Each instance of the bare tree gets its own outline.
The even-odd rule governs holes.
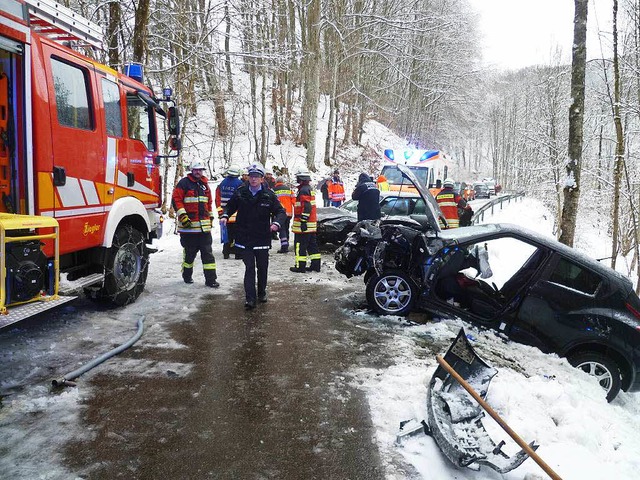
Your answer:
[[[583,140],[584,97],[585,87],[586,52],[586,42],[588,7],[588,0],[574,0],[575,8],[572,59],[571,94],[573,101],[569,111],[569,126],[568,161],[566,167],[567,176],[564,182],[563,190],[564,196],[560,227],[559,241],[569,246],[573,246],[580,192],[580,180]]]

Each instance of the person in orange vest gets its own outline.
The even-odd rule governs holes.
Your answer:
[[[236,189],[243,184],[242,180],[239,178],[242,172],[237,166],[232,165],[225,171],[225,177],[216,189],[215,196],[215,204],[217,208],[218,218],[221,218],[223,211]],[[241,259],[241,253],[235,249],[235,228],[236,216],[235,214],[229,218],[226,226],[227,230],[227,241],[223,243],[223,258],[226,259],[230,258],[230,255],[233,251],[236,259]]]
[[[289,233],[290,223],[293,216],[295,200],[296,200],[296,196],[288,185],[286,185],[284,177],[278,176],[275,181],[274,192],[284,209],[286,214],[286,220],[279,230],[279,237],[281,246],[277,253],[288,253],[289,245]]]
[[[447,222],[447,226],[444,228],[458,228],[460,225],[460,213],[465,213],[468,217],[468,211],[472,212],[471,208],[465,200],[458,193],[454,192],[454,180],[447,178],[443,183],[443,189],[437,194],[435,198]]]
[[[339,176],[339,170],[335,168],[333,175],[331,179],[327,181],[329,197],[331,204],[331,206],[338,207],[344,202],[345,198],[345,194],[344,185],[342,181]]]
[[[217,281],[216,265],[212,247],[212,238],[211,231],[214,214],[212,210],[212,197],[207,178],[204,176],[205,168],[204,164],[200,162],[194,162],[191,167],[191,172],[179,181],[172,193],[172,203],[177,215],[178,232],[183,250],[182,277],[185,283],[189,284],[193,283],[193,268],[196,255],[200,252],[204,273],[206,286],[214,288],[220,287]]]
[[[390,186],[387,180],[387,179],[384,175],[380,174],[377,179],[376,182],[379,190],[382,191],[388,191],[390,190]]]
[[[295,235],[294,245],[295,257],[295,267],[290,267],[290,271],[297,273],[303,273],[307,271],[320,271],[321,263],[321,255],[320,255],[316,237],[317,225],[315,193],[311,188],[310,183],[311,179],[310,174],[307,170],[303,169],[297,172],[296,177],[298,184],[298,191],[294,208],[294,214],[292,230]],[[309,268],[307,269],[307,260],[309,260]]]

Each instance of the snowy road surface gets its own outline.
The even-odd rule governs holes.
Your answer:
[[[28,320],[0,333],[2,404],[0,411],[0,478],[339,478],[385,478],[385,470],[380,460],[365,392],[353,383],[354,369],[387,367],[391,362],[384,350],[385,334],[355,327],[348,319],[362,281],[346,283],[332,267],[325,265],[323,274],[295,274],[288,271],[294,256],[271,254],[269,301],[250,312],[245,311],[242,286],[243,262],[216,257],[221,289],[206,289],[196,263],[195,285],[183,285],[179,271],[181,256],[176,235],[161,240],[167,249],[153,256],[147,289],[135,304],[121,309],[95,311],[95,305],[83,299],[62,311]],[[146,332],[136,345],[79,378],[77,387],[50,392],[49,382],[123,342],[134,334],[137,315],[145,314]]]

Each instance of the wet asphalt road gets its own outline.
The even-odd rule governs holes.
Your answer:
[[[86,400],[82,422],[91,435],[67,444],[63,452],[64,464],[83,478],[191,479],[210,478],[255,479],[375,479],[385,478],[385,470],[378,453],[365,394],[351,384],[350,370],[357,366],[384,367],[390,362],[384,351],[384,340],[379,333],[357,328],[349,319],[349,309],[353,307],[353,295],[332,283],[314,280],[311,274],[305,274],[302,284],[291,284],[296,275],[286,272],[290,262],[272,255],[269,285],[269,301],[250,312],[244,311],[242,286],[233,287],[238,295],[221,297],[213,291],[190,322],[165,325],[174,339],[187,347],[182,349],[144,348],[144,342],[120,355],[125,358],[193,365],[187,376],[167,369],[164,376],[141,377],[96,373],[91,380],[94,396]]]

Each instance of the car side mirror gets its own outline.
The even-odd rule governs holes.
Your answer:
[[[169,135],[176,136],[180,135],[180,124],[179,113],[177,107],[173,106],[168,108],[168,125]]]

